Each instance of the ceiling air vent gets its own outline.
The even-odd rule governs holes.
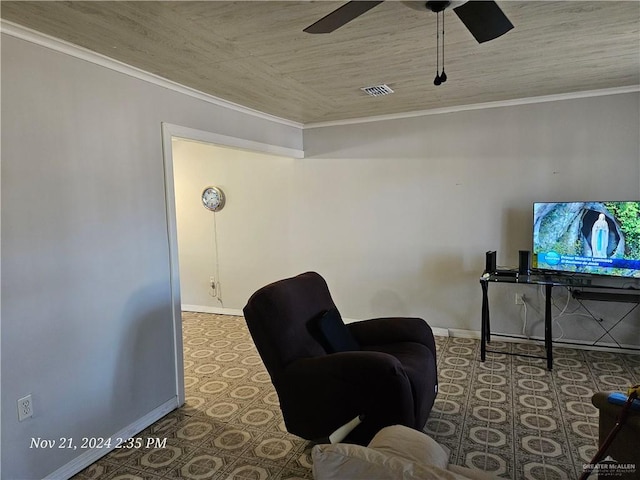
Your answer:
[[[381,96],[394,93],[394,92],[389,86],[385,84],[380,85],[364,87],[360,89],[371,96]]]

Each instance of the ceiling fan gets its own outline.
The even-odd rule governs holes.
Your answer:
[[[434,12],[437,16],[437,50],[440,51],[440,19],[442,15],[442,71],[440,72],[438,58],[434,85],[439,86],[448,79],[444,69],[444,10],[451,7],[458,17],[479,43],[483,43],[496,38],[506,33],[515,27],[494,1],[429,1],[402,1],[402,3],[416,10]],[[348,23],[378,5],[385,0],[373,1],[357,1],[350,1],[304,29],[304,32],[317,34],[324,33],[330,33]]]
[[[494,1],[403,1],[404,4],[414,9],[439,13],[450,7],[479,43],[492,40],[506,33],[513,28],[513,25]],[[371,1],[364,1],[356,0],[348,2],[317,21],[303,30],[304,32],[317,34],[330,33],[355,19],[384,1],[385,0]]]

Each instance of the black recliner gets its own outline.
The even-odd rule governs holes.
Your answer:
[[[362,414],[364,419],[347,437],[344,441],[366,445],[382,427],[399,424],[422,431],[433,404],[437,391],[436,350],[432,330],[423,319],[415,318],[380,318],[345,324],[340,318],[325,281],[318,273],[308,272],[264,286],[252,295],[244,309],[245,318],[252,337],[277,392],[286,427],[289,432],[311,441],[321,441],[342,425]]]

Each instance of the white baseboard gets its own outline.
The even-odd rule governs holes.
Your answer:
[[[196,312],[217,314],[239,316],[243,316],[243,313],[241,309],[236,309],[220,307],[215,307],[199,305],[182,304],[181,307],[182,311]]]
[[[434,336],[442,336],[446,337],[451,336],[450,334],[450,330],[449,330],[445,328],[435,327],[431,327]],[[360,321],[362,320],[360,320],[348,318],[343,318],[344,323],[347,324]],[[477,338],[480,338],[479,333]]]
[[[177,397],[174,397],[110,437],[110,442],[111,448],[96,448],[87,450],[77,457],[45,477],[48,480],[53,480],[57,479],[66,480],[97,461],[115,448],[119,439],[126,439],[131,438],[178,407]]]
[[[431,327],[434,336],[439,336],[444,337],[455,336],[451,334],[451,330],[449,329],[438,327]]]
[[[464,338],[481,339],[481,333],[480,331],[460,329],[452,329],[450,328],[445,330],[449,331],[447,336],[453,337]]]
[[[634,345],[622,344],[619,346],[614,343],[601,341],[594,345],[593,342],[570,339],[565,340],[558,338],[553,340],[554,348],[558,348],[562,347],[569,348],[587,350],[595,350],[614,353],[634,353],[638,351],[640,345]],[[544,341],[544,337],[535,336],[531,337],[515,334],[509,334],[509,336],[503,336],[498,332],[492,332],[492,340],[497,341],[516,343],[535,344],[539,344]],[[481,331],[458,329],[448,329],[448,336],[452,337],[481,339]],[[438,330],[447,330],[435,328],[434,333]]]

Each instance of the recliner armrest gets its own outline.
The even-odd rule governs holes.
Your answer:
[[[385,375],[400,375],[406,378],[403,367],[397,358],[386,353],[370,351],[349,351],[345,352],[338,352],[318,357],[312,357],[299,359],[286,366],[284,370],[284,378],[290,379],[298,376],[307,378],[314,377],[316,382],[320,378],[326,380],[328,376],[334,381],[343,381],[350,386],[355,382],[370,385],[374,385],[382,381]],[[328,388],[326,383],[321,388]]]
[[[433,352],[434,357],[436,352],[435,341],[431,327],[422,318],[396,317],[390,317],[386,318],[378,318],[360,321],[347,324],[347,327],[359,343],[364,346],[371,345],[381,345],[402,342],[414,342],[422,344],[426,346]]]

